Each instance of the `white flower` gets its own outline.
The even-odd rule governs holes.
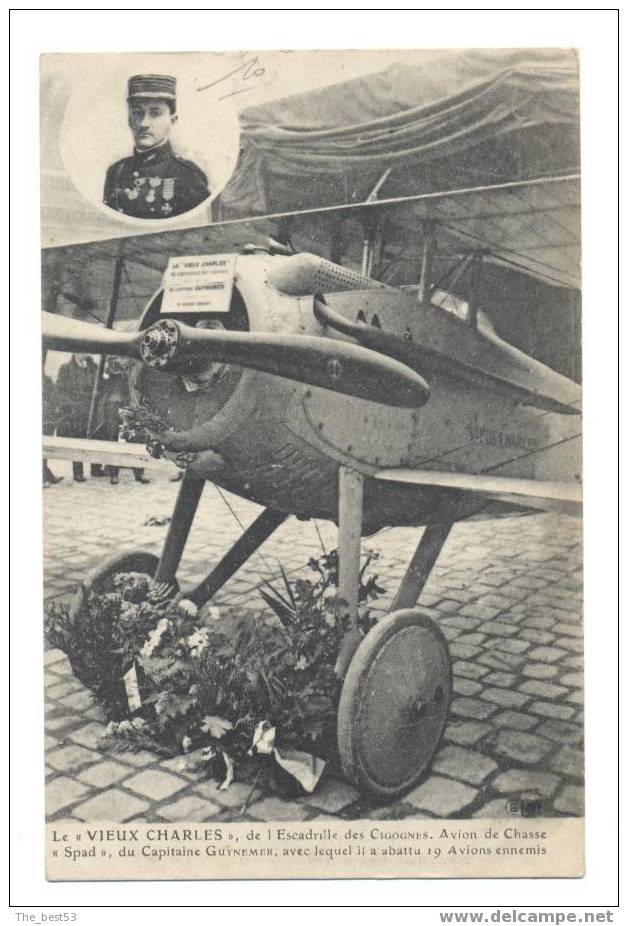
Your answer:
[[[133,728],[132,723],[128,720],[123,720],[118,727],[118,733],[125,733],[132,732]]]
[[[177,605],[177,609],[181,612],[187,617],[195,618],[198,614],[198,607],[195,603],[188,599],[181,599]]]
[[[110,736],[118,732],[118,723],[112,721],[107,725],[105,733]]]
[[[140,730],[147,726],[147,722],[141,717],[137,717],[132,720],[132,727],[137,730]]]
[[[233,729],[233,725],[230,721],[220,717],[212,715],[205,715],[201,724],[201,730],[208,733],[214,738],[219,739],[226,733]]]
[[[297,661],[295,665],[295,669],[301,671],[305,670],[307,667],[307,661],[304,655],[301,655]]]
[[[192,739],[187,735],[182,738],[181,744],[184,753],[188,753],[192,744]]]
[[[139,607],[138,605],[127,601],[123,601],[120,613],[120,618],[123,622],[132,623],[137,619]]]
[[[209,642],[209,632],[207,628],[203,628],[197,629],[187,639],[187,643],[193,656],[199,656],[207,646]]]
[[[169,627],[169,621],[166,617],[160,619],[154,630],[150,631],[149,635],[141,650],[141,655],[144,657],[150,657],[159,645],[162,637]]]

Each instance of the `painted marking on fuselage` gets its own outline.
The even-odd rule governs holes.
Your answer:
[[[539,445],[539,441],[520,432],[490,427],[480,422],[475,412],[465,426],[465,430],[471,442],[476,442],[484,446],[495,447],[502,449],[512,449],[535,450]]]

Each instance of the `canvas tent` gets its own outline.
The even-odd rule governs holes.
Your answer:
[[[384,71],[241,111],[242,160],[225,197],[231,208],[264,213],[361,200],[384,166],[395,169],[387,184],[396,192],[428,192],[437,182],[442,190],[516,179],[578,167],[578,78],[575,52],[534,50],[422,51],[419,65],[392,65]]]
[[[221,197],[223,218],[289,212],[326,206],[360,204],[376,189],[379,200],[420,196],[413,211],[417,219],[436,218],[468,241],[474,240],[508,259],[521,258],[522,267],[556,282],[578,285],[578,182],[563,179],[579,173],[578,59],[572,50],[537,50],[422,51],[419,65],[392,65],[384,71],[300,95],[243,110],[240,164]],[[438,198],[432,194],[467,189],[482,190],[475,194]],[[530,216],[543,215],[543,229],[534,234]]]

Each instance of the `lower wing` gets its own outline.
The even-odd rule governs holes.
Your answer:
[[[140,444],[75,438],[43,436],[43,458],[48,459],[63,459],[94,464],[108,465],[120,467],[131,467],[176,472],[175,465],[168,459],[156,459],[150,455],[144,446]]]
[[[484,474],[479,475],[397,468],[381,470],[374,476],[379,481],[453,490],[470,493],[492,500],[535,509],[556,511],[574,516],[580,516],[582,512],[582,486],[578,483],[571,483],[533,480]]]

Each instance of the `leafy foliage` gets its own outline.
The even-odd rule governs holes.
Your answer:
[[[166,447],[161,438],[165,432],[173,428],[173,424],[169,419],[164,417],[146,402],[144,404],[120,409],[121,426],[120,435],[123,440],[134,443],[144,443],[150,455],[157,459],[162,458],[166,452]],[[184,469],[194,460],[195,454],[180,452],[172,457],[175,463],[179,468]]]
[[[71,621],[67,608],[52,604],[45,620],[49,642],[67,652],[77,677],[89,687],[106,712],[111,738],[146,748],[151,742],[162,754],[196,753],[211,773],[230,772],[231,759],[242,760],[250,753],[255,728],[263,721],[277,729],[277,746],[305,750],[326,759],[333,753],[339,685],[334,670],[339,643],[347,623],[346,606],[337,596],[337,555],[335,551],[309,563],[312,577],[290,581],[282,569],[280,583],[267,585],[259,593],[275,614],[261,612],[245,618],[227,612],[217,621],[203,614],[191,601],[172,599],[165,588],[156,584],[147,576],[134,573],[117,575],[112,590],[90,596],[78,620]],[[373,622],[368,613],[368,603],[382,593],[375,577],[364,576],[374,555],[368,555],[362,568],[360,629],[366,634]],[[131,711],[124,676],[134,667],[142,706]]]
[[[130,407],[120,408],[121,428],[121,437],[126,441],[138,443],[145,443],[149,452],[156,458],[163,457],[164,445],[158,440],[158,435],[169,429],[172,425],[168,420],[163,418],[159,413],[147,404]]]

